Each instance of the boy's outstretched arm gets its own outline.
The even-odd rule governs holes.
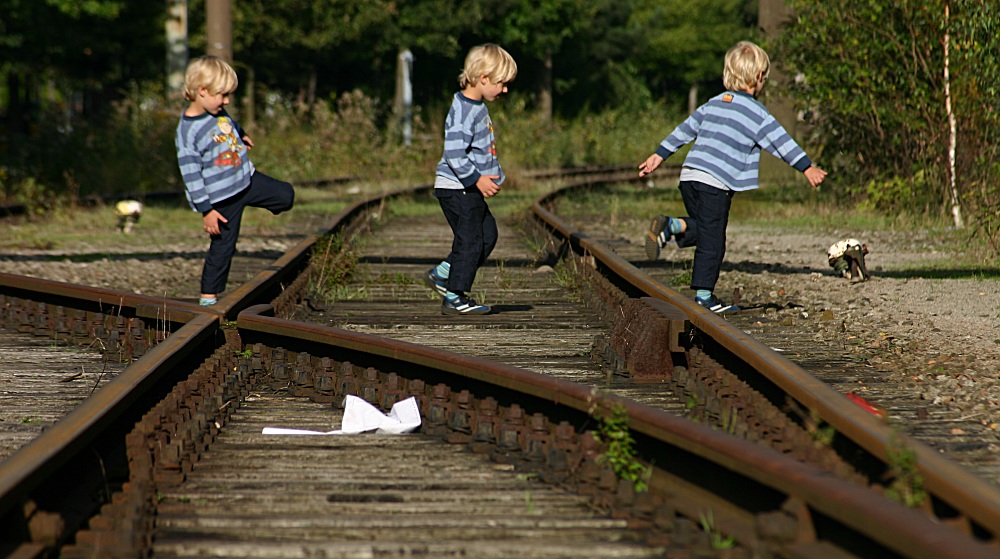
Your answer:
[[[815,166],[809,166],[803,173],[813,188],[817,188],[824,180],[827,175],[827,172]]]
[[[664,159],[659,154],[654,153],[647,158],[647,160],[639,165],[639,177],[641,178],[651,173],[661,164]]]

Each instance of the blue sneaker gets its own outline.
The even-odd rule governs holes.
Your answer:
[[[741,309],[736,305],[728,305],[719,300],[714,294],[705,299],[696,297],[695,300],[699,305],[717,314],[727,314],[737,312]]]
[[[491,306],[479,304],[473,299],[468,297],[456,296],[453,298],[450,296],[443,299],[441,310],[441,314],[481,315],[491,313]]]
[[[212,306],[216,304],[217,302],[217,298],[199,298],[199,305],[202,306]]]
[[[645,239],[645,251],[646,255],[649,260],[656,260],[660,253],[660,249],[662,249],[672,237],[667,228],[669,222],[667,217],[663,215],[656,215],[653,219]]]
[[[445,279],[439,277],[435,272],[435,267],[427,271],[423,278],[425,284],[433,290],[443,297],[448,293],[448,291]]]

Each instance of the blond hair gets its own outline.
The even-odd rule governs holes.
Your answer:
[[[497,44],[485,44],[471,48],[466,58],[463,71],[459,77],[460,87],[465,88],[478,82],[481,76],[485,76],[494,84],[511,82],[517,76],[517,66],[512,56]]]
[[[726,89],[733,91],[742,91],[756,87],[758,83],[763,82],[768,76],[770,68],[769,58],[765,51],[757,45],[748,41],[740,41],[728,50],[725,56],[723,76],[723,83]]]
[[[184,92],[185,98],[189,101],[194,101],[197,97],[199,88],[204,87],[212,95],[234,92],[238,85],[237,74],[231,66],[219,57],[212,55],[207,55],[191,60],[186,71]]]

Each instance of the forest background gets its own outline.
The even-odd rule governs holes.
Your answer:
[[[762,99],[831,177],[824,190],[832,204],[951,222],[990,249],[990,258],[1000,258],[1000,114],[996,109],[1000,75],[1000,3],[996,0],[787,0],[720,0],[709,3],[671,0],[231,0],[232,56],[241,81],[230,109],[255,139],[254,162],[272,175],[293,181],[347,176],[415,185],[430,182],[441,148],[441,126],[468,48],[488,41],[501,44],[517,59],[520,71],[507,96],[490,107],[498,132],[498,149],[516,187],[518,169],[637,164],[698,104],[721,91],[722,56],[739,39],[755,40],[769,51],[775,69]],[[22,204],[36,217],[83,197],[182,191],[173,145],[174,129],[185,102],[168,86],[167,25],[178,3],[113,0],[0,0],[0,204]],[[206,0],[186,0],[187,52],[190,57],[206,53]],[[401,52],[412,53],[412,109],[401,109],[397,77]],[[784,13],[779,26],[760,17],[777,4]],[[776,173],[767,179],[778,183],[788,176]]]

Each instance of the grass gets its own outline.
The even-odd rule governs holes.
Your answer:
[[[190,209],[179,193],[177,203],[147,203],[138,225],[131,235],[118,234],[115,228],[116,218],[111,207],[61,207],[40,216],[30,218],[16,217],[4,220],[6,232],[0,239],[0,250],[38,250],[61,252],[87,252],[91,246],[106,247],[108,235],[115,235],[115,253],[144,253],[164,246],[194,244],[208,246],[208,238],[202,230],[200,215]],[[246,235],[275,226],[285,225],[303,219],[304,214],[332,217],[344,209],[351,201],[327,189],[303,188],[296,188],[296,205],[294,211],[275,216],[266,211],[252,208],[245,211],[241,234]],[[89,258],[96,260],[103,258],[104,254],[90,254]]]

